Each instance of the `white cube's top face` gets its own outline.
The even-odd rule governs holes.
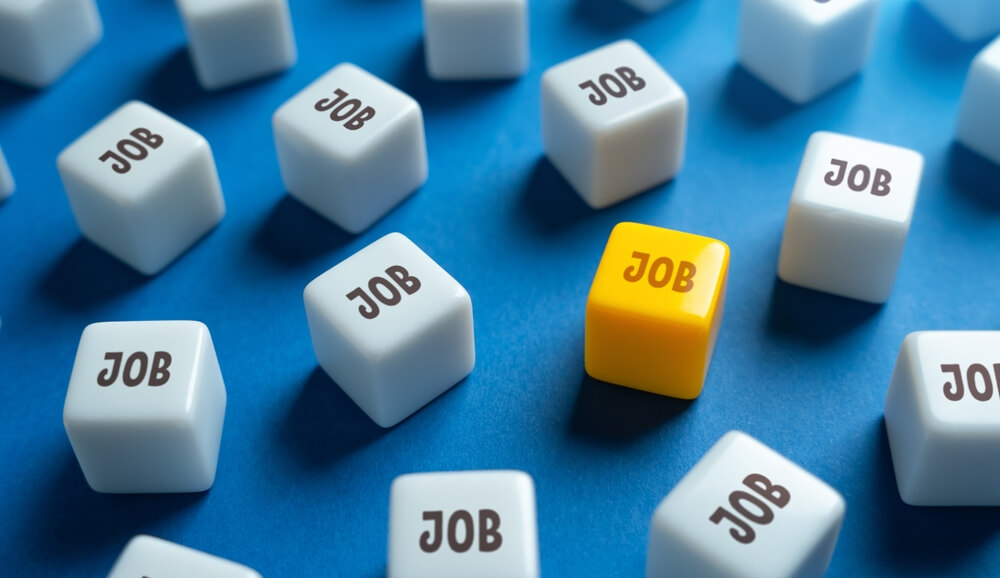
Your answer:
[[[909,350],[918,402],[918,406],[926,409],[934,419],[929,425],[935,422],[951,430],[968,427],[970,431],[1000,433],[1000,363],[1000,331],[926,331],[909,334],[904,341],[903,347]]]
[[[288,0],[176,0],[181,10],[189,17],[198,16],[224,15],[231,11],[243,9],[249,7],[285,2]]]
[[[458,282],[406,237],[398,233],[392,233],[377,240],[313,280],[304,291],[306,307],[320,313],[358,348],[373,358],[377,358],[411,342],[430,324],[447,317],[453,310],[468,307],[469,295]]]
[[[652,108],[681,104],[686,108],[687,98],[680,86],[637,44],[628,40],[623,40],[584,54],[552,67],[545,72],[542,79],[543,90],[554,92],[574,116],[596,133],[618,124],[640,119],[643,113]]]
[[[345,159],[356,158],[388,131],[396,119],[419,110],[418,104],[411,97],[353,64],[343,63],[327,72],[280,107],[274,116],[274,124],[294,132],[313,144],[316,148]]]
[[[198,367],[211,344],[211,338],[207,328],[202,323],[193,321],[97,322],[83,331],[78,349],[64,406],[65,421],[115,423],[189,421],[193,407]]]
[[[131,204],[141,200],[154,189],[155,185],[169,178],[191,157],[201,153],[209,146],[203,137],[184,125],[144,103],[133,100],[119,108],[70,145],[58,156],[59,171],[83,181],[122,204]]]
[[[491,576],[510,578],[528,578],[539,576],[539,561],[534,483],[526,473],[517,471],[473,471],[400,475],[392,484],[390,502],[389,559],[389,578],[402,578],[423,576],[448,577]]]
[[[161,539],[145,535],[138,535],[130,541],[112,568],[108,578],[138,578],[142,577],[161,578],[196,578],[200,577],[225,578],[261,578],[259,573],[245,566],[203,552]]]
[[[654,513],[653,523],[674,534],[734,576],[791,576],[803,560],[833,527],[839,527],[845,508],[843,498],[825,483],[753,438],[740,432],[729,432],[718,441],[668,495]]]
[[[841,216],[875,220],[901,225],[908,229],[919,189],[923,167],[923,158],[917,151],[833,133],[817,132],[810,137],[802,162],[792,199],[792,203],[806,203],[837,211]]]
[[[767,3],[778,6],[806,22],[816,26],[822,26],[832,22],[856,9],[877,3],[877,0],[756,0],[760,2]]]

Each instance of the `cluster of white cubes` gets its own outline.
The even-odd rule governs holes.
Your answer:
[[[0,75],[10,80],[38,88],[47,87],[59,78],[100,40],[103,30],[99,14],[94,0],[18,0],[0,2]]]
[[[868,58],[876,29],[878,0],[741,0],[739,32],[739,58],[743,66],[763,82],[792,102],[802,104],[812,100],[859,72]]]
[[[474,335],[471,299],[463,287],[411,241],[399,233],[392,233],[381,238],[319,276],[304,289],[304,302],[314,351],[321,367],[374,422],[383,427],[392,427],[468,376],[475,363]]]
[[[987,38],[996,34],[1000,33],[1000,4],[994,0],[920,0],[921,4],[947,28],[952,33],[963,41],[970,42]]]
[[[623,40],[592,51],[552,67],[543,74],[541,89],[541,113],[543,144],[549,159],[587,204],[594,208],[607,207],[672,179],[683,165],[687,126],[688,104],[686,95],[679,85],[635,42]]]
[[[504,79],[520,76],[526,71],[529,62],[527,0],[423,0],[424,38],[425,57],[428,74],[438,80]]]
[[[818,132],[809,139],[789,206],[779,258],[778,275],[785,282],[858,300],[881,304],[889,298],[904,249],[921,180],[924,158],[918,153],[908,149],[832,133]]]
[[[131,539],[116,561],[107,578],[168,577],[257,578],[261,578],[260,574],[247,567],[222,558],[158,538],[146,535],[138,535]]]
[[[960,108],[957,132],[958,141],[993,162],[1000,165],[1000,108],[997,103],[1000,103],[1000,36],[978,54],[972,64],[966,80]]]

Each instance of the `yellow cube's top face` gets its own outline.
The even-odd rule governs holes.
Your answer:
[[[728,271],[729,249],[726,244],[710,238],[662,228],[634,223],[620,223],[612,231],[593,282],[588,300],[588,306],[634,312],[638,315],[656,318],[666,321],[705,326],[712,319],[725,287],[724,281]]]

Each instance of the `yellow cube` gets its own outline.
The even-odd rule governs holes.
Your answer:
[[[693,399],[700,395],[710,362],[723,313],[729,261],[729,247],[720,241],[687,233],[635,223],[620,223],[612,231],[590,290],[586,307],[585,366],[588,374],[602,381],[678,398]]]

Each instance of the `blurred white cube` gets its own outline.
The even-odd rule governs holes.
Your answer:
[[[891,293],[909,230],[922,176],[923,158],[919,153],[908,149],[833,133],[817,132],[809,139],[789,206],[779,258],[778,275],[785,282],[846,297],[874,303],[885,303]]]
[[[372,420],[382,427],[390,427],[406,418],[463,379],[472,371],[475,361],[472,308],[470,297],[461,285],[405,236],[393,232],[372,243],[310,282],[304,292],[305,307],[314,351],[321,367]]]
[[[1000,36],[978,54],[973,61],[967,77],[961,101],[957,132],[957,140],[974,151],[995,163],[1000,164],[1000,49]]]
[[[685,92],[640,46],[628,39],[600,48],[551,67],[542,75],[541,116],[544,148],[550,160],[587,204],[594,208],[605,208],[672,179],[680,171],[684,158],[688,105]]]
[[[297,56],[296,45],[287,0],[176,0],[189,42],[189,49],[197,79],[204,88],[214,90],[288,69],[295,63]]]
[[[920,0],[921,4],[953,34],[964,41],[971,42],[984,39],[1000,33],[1000,3],[995,0]]]
[[[80,340],[64,405],[63,418],[65,429],[87,482],[96,491],[106,493],[164,493],[197,492],[209,489],[214,483],[226,405],[226,391],[210,333],[203,323],[192,321],[95,322],[85,329]]]
[[[225,207],[211,149],[203,137],[184,125],[144,103],[133,101],[122,106],[66,148],[58,157],[58,169],[79,228],[89,240],[142,273],[149,275],[158,273],[214,227],[224,217]]]
[[[836,490],[765,445],[744,433],[733,431],[723,436],[681,480],[659,505],[653,514],[648,544],[646,578],[674,577],[725,578],[820,578],[825,573],[833,554],[845,512],[845,501]]]
[[[0,149],[0,200],[6,199],[8,197],[15,191],[15,184],[10,170],[3,153],[2,149]]]
[[[428,75],[439,80],[482,79],[500,79],[520,76],[527,70],[529,60],[527,0],[423,0],[424,36],[425,55]]]
[[[741,0],[739,32],[739,57],[741,64],[763,82],[792,102],[802,104],[810,101],[859,72],[868,59],[875,33],[879,0]]]
[[[348,232],[358,233],[366,229],[426,182],[428,169],[422,112],[416,101],[394,87],[352,64],[344,63],[330,70],[281,106],[273,115],[273,129],[282,177],[287,191],[302,202]]]
[[[135,578],[142,577],[165,578],[198,578],[202,577],[223,578],[261,578],[260,574],[245,566],[187,547],[158,538],[146,535],[138,535],[131,539],[113,566],[107,578]]]
[[[38,88],[46,87],[58,79],[99,41],[103,30],[95,0],[0,0],[0,75],[14,81]]]
[[[535,489],[532,478],[523,471],[489,471],[437,472],[401,475],[393,481],[390,492],[389,549],[387,578],[467,578],[471,577],[538,578],[540,571]]]
[[[1000,506],[1000,486],[995,482],[1000,474],[1000,421],[997,416],[997,406],[1000,402],[1000,331],[922,331],[909,334],[904,340],[892,375],[885,401],[884,416],[899,493],[905,503],[918,506]]]

